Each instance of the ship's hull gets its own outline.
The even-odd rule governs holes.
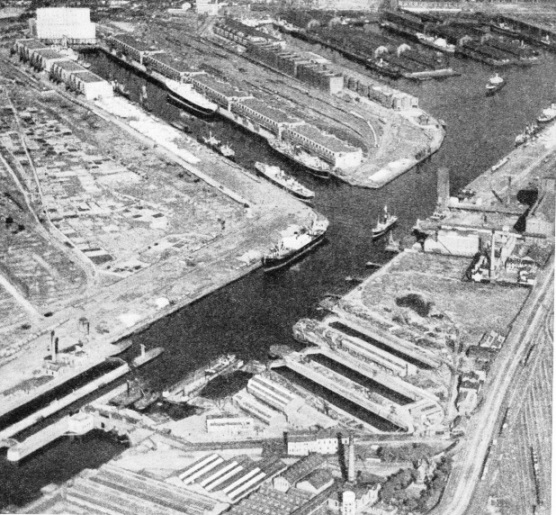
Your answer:
[[[320,179],[327,180],[331,179],[331,175],[329,171],[314,167],[305,161],[301,159],[292,152],[287,149],[277,146],[273,141],[269,140],[269,145],[276,151],[282,155],[287,157],[296,163],[302,166],[307,170],[314,176]]]
[[[262,258],[263,270],[267,273],[276,271],[281,269],[300,259],[309,252],[324,241],[325,233],[323,233],[312,240],[305,246],[290,253],[283,257],[278,258],[266,257],[266,256]]]
[[[311,193],[310,195],[299,192],[297,192],[278,181],[271,176],[266,174],[262,170],[258,170],[259,175],[263,176],[265,178],[278,187],[286,191],[293,196],[306,203],[311,204],[315,194]]]
[[[167,93],[167,102],[180,108],[194,113],[199,116],[205,117],[209,117],[214,116],[215,110],[205,108],[198,105],[174,93]]]
[[[389,231],[396,225],[397,221],[394,221],[383,228],[379,230],[373,229],[372,232],[372,239],[375,240],[381,237],[387,233]]]

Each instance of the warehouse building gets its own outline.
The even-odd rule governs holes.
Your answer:
[[[315,453],[329,455],[337,454],[340,446],[340,441],[346,446],[349,441],[349,436],[343,436],[335,430],[325,431],[309,433],[300,433],[288,432],[286,437],[287,447],[287,454],[294,456],[306,456],[311,453]]]
[[[250,94],[238,89],[227,83],[218,80],[208,75],[199,75],[191,78],[191,82],[196,90],[207,97],[207,98],[228,110],[231,110],[232,102],[252,98]]]
[[[70,76],[75,73],[85,72],[87,70],[76,62],[71,60],[65,60],[61,61],[53,62],[50,72],[51,79],[62,82],[69,83]]]
[[[262,126],[276,136],[280,136],[282,131],[286,127],[293,127],[305,123],[301,120],[291,116],[281,110],[268,106],[268,104],[258,99],[252,98],[236,102],[232,106],[232,112],[246,117]]]
[[[32,51],[31,57],[29,61],[31,65],[40,70],[44,70],[49,73],[56,62],[64,61],[68,60],[68,56],[50,48],[43,49],[36,49]]]
[[[143,63],[149,72],[156,71],[165,77],[178,82],[185,82],[188,77],[195,75],[205,74],[205,72],[193,68],[182,59],[166,52],[161,52],[149,55],[146,55],[143,60]]]
[[[248,380],[247,389],[249,393],[265,403],[283,413],[289,418],[297,412],[304,404],[303,399],[268,377],[260,374]]]
[[[273,428],[285,428],[287,425],[287,421],[283,414],[269,407],[265,404],[261,402],[251,395],[244,392],[240,392],[233,397],[234,402],[237,407]]]
[[[67,83],[69,87],[83,94],[87,100],[92,100],[100,98],[105,98],[112,97],[114,93],[113,89],[109,83],[97,75],[88,71],[75,73],[70,75],[69,81]]]
[[[36,19],[30,19],[29,23],[31,34],[35,37],[43,41],[53,44],[60,43],[64,41],[70,44],[96,44],[96,24],[90,21],[90,8],[76,8],[56,7],[54,8],[38,8],[36,12]]]
[[[135,61],[141,65],[144,65],[144,58],[149,55],[160,53],[163,51],[158,50],[152,46],[127,34],[120,34],[109,37],[106,41],[110,49],[115,53],[126,57]]]
[[[277,491],[286,492],[311,473],[320,468],[325,461],[324,456],[317,454],[310,454],[303,458],[302,458],[290,467],[282,474],[274,478],[273,482],[273,486]]]
[[[229,18],[219,19],[214,25],[213,28],[214,33],[229,40],[245,46],[250,43],[282,43],[278,39],[255,28],[246,25],[236,20]]]
[[[362,163],[362,150],[352,146],[333,136],[324,133],[312,125],[305,124],[284,131],[284,139],[295,145],[299,145],[307,149],[335,167],[344,169],[357,167]]]
[[[17,39],[12,48],[12,53],[17,53],[22,61],[29,61],[34,50],[43,49],[49,48],[48,46],[42,42],[35,39]]]
[[[232,416],[208,415],[206,418],[206,427],[207,433],[214,433],[225,436],[230,436],[252,431],[254,426],[254,421],[252,417],[238,416]]]

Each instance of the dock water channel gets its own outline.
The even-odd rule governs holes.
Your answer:
[[[389,256],[384,250],[385,239],[372,243],[371,229],[385,204],[400,218],[395,238],[408,238],[415,219],[428,217],[434,210],[436,202],[436,171],[441,165],[449,168],[453,194],[495,163],[513,148],[515,136],[536,119],[541,110],[556,100],[556,55],[545,54],[541,65],[524,68],[509,68],[501,70],[509,85],[493,97],[485,97],[484,85],[494,70],[469,60],[451,59],[452,66],[463,74],[459,77],[422,82],[396,81],[393,86],[419,97],[421,107],[447,124],[447,136],[439,153],[380,190],[363,190],[336,181],[320,182],[273,151],[260,139],[217,117],[209,121],[181,118],[191,129],[193,138],[211,133],[236,151],[237,163],[252,171],[255,160],[278,165],[316,192],[315,209],[323,213],[331,222],[326,243],[293,267],[272,276],[258,271],[153,325],[133,339],[149,347],[162,346],[167,350],[158,360],[144,367],[141,373],[153,387],[163,387],[182,379],[187,373],[223,353],[235,353],[245,360],[266,359],[270,345],[286,345],[301,348],[292,338],[292,327],[301,317],[319,317],[318,302],[329,293],[345,293],[354,286],[345,280],[346,276],[363,277],[372,272],[364,267],[367,261],[385,263]],[[39,489],[51,482],[62,482],[83,469],[98,467],[125,448],[103,433],[94,432],[80,439],[62,438],[18,465],[6,461],[4,449],[0,455],[0,507],[25,504],[39,495]],[[157,86],[99,51],[85,56],[92,64],[91,70],[108,79],[115,79],[127,86],[133,102],[138,102],[144,84],[153,114],[171,122],[180,119],[180,110],[166,102],[166,93]],[[377,390],[387,397],[393,393]]]

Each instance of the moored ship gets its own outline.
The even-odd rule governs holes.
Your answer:
[[[330,179],[331,166],[328,163],[314,155],[310,154],[299,146],[295,146],[275,138],[268,140],[270,146],[278,152],[300,164],[308,170],[315,176],[322,179]]]
[[[325,234],[329,224],[328,220],[321,218],[319,219],[315,218],[310,226],[304,226],[292,225],[282,232],[280,242],[266,254],[262,258],[263,267],[265,272],[271,272],[282,268],[297,260],[324,241]]]
[[[186,402],[193,396],[201,391],[207,384],[210,381],[221,375],[229,374],[239,369],[243,366],[244,362],[234,354],[228,354],[219,357],[211,362],[207,365],[189,374],[182,380],[164,391],[162,395],[166,401],[174,403],[182,403]]]
[[[491,77],[486,85],[486,95],[492,95],[503,88],[506,83],[504,79],[499,75],[496,72],[495,75]]]
[[[146,409],[157,401],[161,397],[161,393],[157,391],[152,390],[150,391],[143,391],[142,396],[139,400],[134,403],[135,409],[142,411]]]
[[[258,172],[274,184],[290,193],[294,196],[305,202],[310,202],[314,197],[314,192],[305,187],[283,171],[277,166],[271,166],[260,162],[256,162],[255,167]]]
[[[372,230],[372,239],[374,240],[379,238],[388,232],[396,224],[398,219],[397,216],[392,215],[388,213],[387,205],[384,208],[384,212],[381,218],[379,218],[376,225]]]
[[[168,101],[181,108],[191,110],[197,114],[205,117],[213,115],[216,111],[218,106],[199,93],[195,90],[192,84],[186,83],[181,83],[168,79],[164,79],[164,83],[170,92],[168,95]]]

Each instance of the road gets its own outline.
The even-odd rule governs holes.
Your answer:
[[[466,437],[462,442],[460,453],[460,461],[455,461],[443,498],[430,515],[463,515],[467,510],[473,496],[483,468],[483,464],[496,428],[496,423],[507,392],[514,380],[514,376],[521,366],[521,359],[525,357],[531,340],[544,331],[545,319],[553,304],[554,290],[554,254],[539,277],[538,282],[514,323],[503,350],[499,356],[497,365],[488,395],[480,412],[471,423]],[[543,305],[548,309],[538,309]]]

